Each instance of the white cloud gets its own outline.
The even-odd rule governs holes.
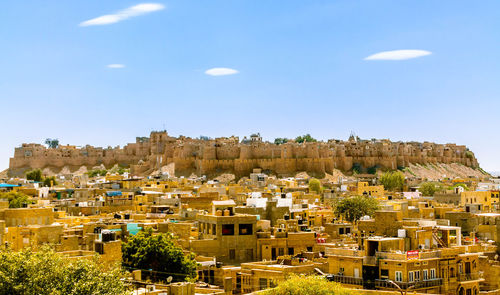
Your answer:
[[[237,70],[229,68],[212,68],[205,71],[205,74],[212,76],[218,76],[231,75],[239,73]]]
[[[392,51],[385,51],[374,54],[363,59],[368,60],[404,60],[416,58],[429,55],[433,53],[432,52],[424,50],[394,50]]]
[[[116,23],[127,19],[133,17],[142,15],[156,11],[162,10],[166,7],[162,4],[154,3],[143,3],[118,11],[117,13],[100,16],[80,23],[79,25],[83,26],[106,25]]]
[[[106,66],[109,68],[115,68],[113,69],[125,68],[125,65],[123,64],[110,64]]]

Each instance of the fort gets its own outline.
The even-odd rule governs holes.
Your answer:
[[[413,164],[448,163],[458,163],[471,168],[479,168],[478,162],[473,153],[465,145],[447,144],[439,144],[428,142],[395,142],[385,139],[362,140],[351,135],[348,141],[330,140],[326,142],[307,142],[299,143],[292,141],[280,145],[263,141],[258,133],[242,140],[235,136],[212,139],[206,138],[195,139],[183,136],[171,138],[166,131],[154,131],[147,137],[137,137],[135,143],[129,143],[123,147],[105,148],[89,146],[79,147],[69,145],[50,148],[35,143],[23,144],[15,149],[14,157],[10,159],[9,172],[11,176],[22,175],[28,170],[36,168],[44,169],[48,168],[56,173],[66,168],[73,172],[84,166],[88,168],[103,165],[108,168],[117,165],[130,168],[133,175],[147,175],[168,165],[174,165],[176,176],[186,176],[192,174],[214,176],[223,173],[232,173],[239,177],[249,175],[255,167],[282,176],[293,175],[298,172],[305,171],[313,175],[323,175],[337,169],[345,172],[357,167],[364,169],[375,167],[386,170],[393,170]]]

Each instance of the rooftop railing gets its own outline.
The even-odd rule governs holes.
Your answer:
[[[344,284],[357,285],[363,285],[363,279],[349,276],[340,275],[336,274],[338,275],[328,275],[327,278],[328,280]]]
[[[379,288],[390,288],[397,289],[397,288],[393,283],[397,284],[401,289],[420,289],[434,287],[442,285],[443,282],[441,278],[437,278],[433,279],[430,279],[421,281],[409,282],[393,282],[386,280],[375,280],[375,286]]]

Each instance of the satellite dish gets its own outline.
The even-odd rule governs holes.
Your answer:
[[[170,276],[167,278],[167,282],[170,283],[172,282],[173,278],[174,277]]]

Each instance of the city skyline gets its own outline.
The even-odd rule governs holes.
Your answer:
[[[15,147],[25,142],[43,143],[46,138],[58,138],[62,144],[109,146],[123,145],[134,141],[136,136],[147,136],[151,130],[165,129],[173,135],[221,137],[235,135],[242,137],[258,131],[269,142],[278,137],[294,137],[308,133],[318,139],[347,139],[352,130],[363,139],[375,138],[396,141],[425,141],[466,145],[474,152],[482,168],[488,171],[500,171],[496,145],[500,144],[491,121],[500,106],[497,81],[500,74],[497,29],[500,24],[497,14],[500,3],[488,0],[478,5],[445,1],[422,1],[402,4],[395,1],[362,2],[340,1],[288,1],[284,3],[176,1],[65,2],[57,1],[6,1],[1,15],[0,30],[4,38],[1,54],[0,94],[6,111],[2,117],[4,127],[4,143],[0,148],[0,169],[6,169]]]

